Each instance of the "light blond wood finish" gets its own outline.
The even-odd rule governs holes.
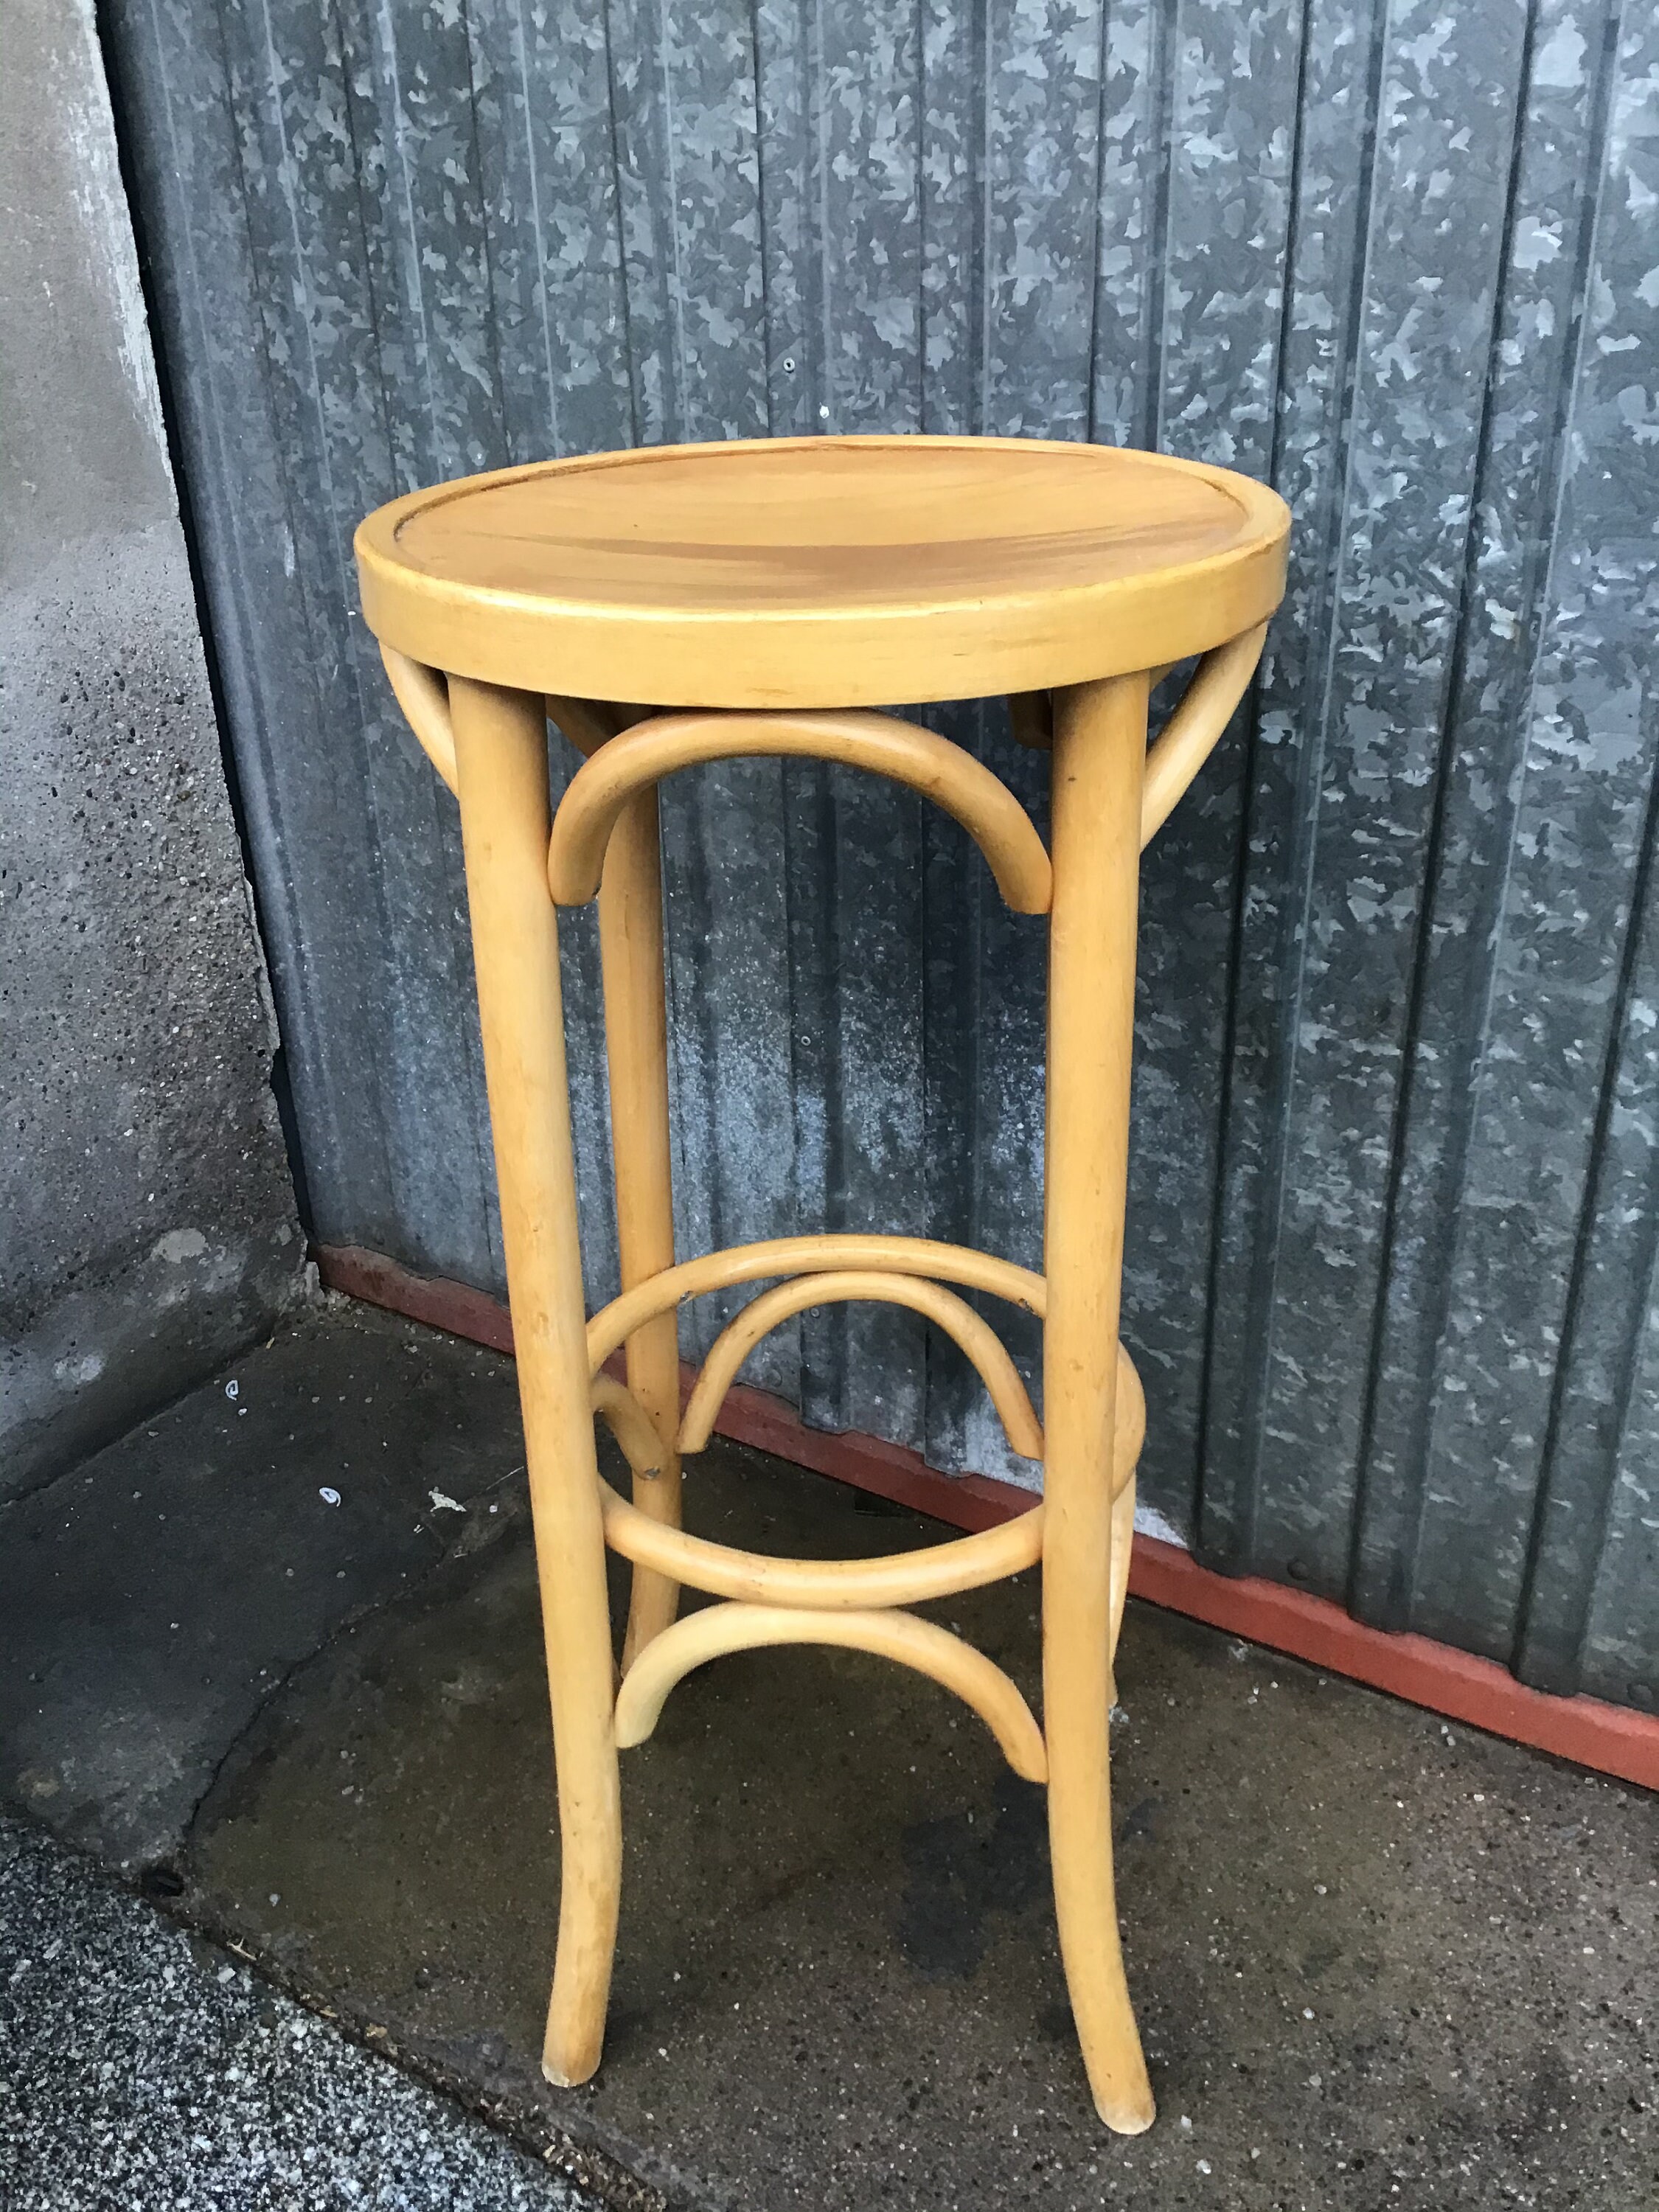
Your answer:
[[[599,2063],[617,1925],[621,1872],[620,1795],[611,1717],[611,1664],[604,1537],[591,1411],[556,919],[545,880],[545,847],[550,826],[544,710],[540,698],[453,679],[449,686],[486,1079],[494,1135],[547,1654],[563,1850],[558,1944],[543,2061],[550,2080],[568,2085],[588,2079]]]
[[[589,757],[635,718],[630,710],[616,707],[606,702],[545,695],[544,702],[548,718],[585,757]]]
[[[696,1611],[663,1634],[624,1675],[616,1705],[616,1736],[620,1747],[632,1747],[649,1738],[672,1686],[696,1668],[730,1652],[800,1642],[849,1648],[896,1659],[952,1691],[983,1718],[1016,1774],[1036,1784],[1048,1779],[1042,1735],[1018,1686],[994,1663],[946,1630],[903,1612],[890,1609],[830,1615],[756,1604],[723,1604]]]
[[[1141,847],[1151,842],[1218,740],[1259,664],[1268,627],[1265,623],[1205,655],[1175,711],[1148,750],[1142,801]],[[381,656],[398,702],[429,759],[452,792],[457,786],[445,680],[432,670],[384,647]],[[860,751],[858,742],[866,722],[893,723],[896,718],[839,715],[798,724],[794,745],[775,748],[836,758],[884,773],[893,772]],[[1047,854],[1039,866],[1012,818],[998,824],[1011,851],[1003,864],[1016,882],[1017,894],[1010,895],[993,860],[1004,895],[1018,911],[1047,911]],[[558,881],[590,884],[586,890],[554,890],[560,903],[579,903],[593,896],[598,864],[586,842],[597,835],[600,860],[617,816],[612,812],[599,829],[571,830],[569,848],[549,867]],[[588,758],[627,720],[623,711],[549,696],[547,711]],[[1052,702],[1047,691],[1012,695],[1008,702],[1012,734],[1027,749],[1049,750],[1053,738]],[[992,794],[969,794],[963,806],[952,805],[922,780],[930,764],[918,759],[913,773],[897,778],[935,799],[975,834],[967,810],[976,799],[992,818],[1008,814],[997,798],[1012,798],[999,783]],[[671,769],[737,750],[771,751],[765,743],[738,746],[711,739],[707,752],[690,753],[637,779],[653,783]],[[811,738],[833,720],[848,749],[829,755]],[[653,718],[653,732],[684,731],[692,718]],[[1149,690],[1169,672],[1161,666],[1148,672]],[[1033,840],[1037,835],[1015,801],[1014,808]],[[942,763],[933,776],[949,780],[951,768]],[[986,837],[975,837],[992,859]],[[980,765],[963,755],[972,770]]]
[[[673,1266],[674,1250],[662,906],[657,795],[648,787],[632,793],[618,811],[605,860],[599,914],[621,1284],[626,1291]],[[642,1323],[626,1340],[628,1385],[663,1440],[663,1458],[655,1479],[635,1482],[634,1500],[639,1509],[672,1527],[681,1519],[681,1472],[676,1443],[680,1409],[678,1350],[675,1316],[669,1310]],[[634,1575],[623,1665],[674,1619],[678,1591],[672,1581],[645,1569]]]
[[[447,683],[441,676],[430,668],[382,644],[381,659],[396,699],[425,754],[453,794],[458,792],[458,774]]]
[[[822,1304],[875,1299],[901,1304],[927,1317],[952,1337],[981,1376],[1014,1451],[1039,1462],[1044,1450],[1042,1431],[1018,1372],[995,1332],[963,1301],[927,1279],[866,1270],[824,1272],[782,1284],[750,1302],[723,1330],[706,1357],[679,1427],[679,1446],[685,1454],[704,1449],[723,1401],[744,1360],[769,1332],[787,1318]]]
[[[988,1291],[1041,1317],[1047,1292],[1042,1276],[997,1257],[967,1248],[922,1239],[859,1233],[769,1239],[688,1260],[606,1304],[587,1325],[590,1370],[595,1374],[630,1334],[652,1316],[709,1291],[772,1278],[847,1269],[866,1269],[924,1278]]]
[[[1011,695],[1007,702],[1011,732],[1016,742],[1029,750],[1050,751],[1053,735],[1052,704],[1049,694],[1046,690]]]
[[[591,1406],[594,1418],[605,1419],[636,1479],[648,1482],[659,1477],[665,1450],[649,1415],[625,1384],[611,1376],[600,1375],[591,1385]]]
[[[924,1602],[984,1586],[1036,1563],[1042,1555],[1042,1504],[1034,1497],[1032,1510],[989,1529],[911,1552],[860,1559],[805,1561],[750,1553],[672,1528],[638,1510],[600,1479],[599,1487],[606,1542],[622,1556],[690,1586],[727,1599],[818,1611],[844,1611]]]
[[[1126,1484],[1133,1481],[1145,1438],[1146,1422],[1146,1399],[1139,1376],[1126,1348],[1119,1342],[1114,1418],[1112,1495],[1115,1498]]]
[[[1268,627],[1265,623],[1204,655],[1176,708],[1147,751],[1142,801],[1141,843],[1143,849],[1155,836],[1218,740],[1257,668]],[[1052,698],[1047,691],[1013,695],[1007,700],[1012,732],[1017,742],[1030,750],[1051,750],[1054,726]],[[1146,671],[1149,694],[1170,671],[1167,665]]]
[[[1147,684],[1142,674],[1055,695],[1052,816],[1056,896],[1051,911],[1045,1158],[1044,1255],[1048,1308],[1044,1331],[1045,1511],[1042,1572],[1044,1717],[1049,1760],[1049,1832],[1060,1951],[1097,2110],[1113,2130],[1135,2133],[1152,2124],[1154,2106],[1125,1978],[1115,1903],[1109,1789],[1112,1458],[1120,1364],[1113,1353],[1118,1334],[1133,1040],[1141,788],[1146,744]]]
[[[1114,1668],[1127,1593],[1136,1500],[1136,1473],[1146,1428],[1145,1397],[1139,1378],[1126,1351],[1120,1346],[1115,1407],[1109,1578],[1110,1659]],[[1117,1702],[1115,1670],[1109,1681],[1109,1693],[1114,1707]]]
[[[979,1587],[1036,1563],[1042,1553],[1042,1506],[996,1528],[915,1553],[863,1559],[811,1562],[772,1559],[697,1538],[636,1510],[601,1483],[606,1540],[634,1563],[706,1591],[732,1599],[814,1609],[833,1609],[915,1603]],[[1131,1492],[1145,1426],[1144,1398],[1133,1364],[1120,1346],[1110,1484],[1113,1497]],[[595,1384],[594,1410],[605,1413],[635,1472],[651,1462],[638,1425],[640,1408],[617,1407],[613,1393],[626,1397],[620,1386],[600,1376]]]
[[[857,708],[1031,691],[1180,660],[1224,643],[1267,618],[1282,593],[1288,514],[1275,494],[1227,471],[1073,442],[901,437],[762,441],[653,448],[513,469],[408,495],[367,518],[356,536],[366,617],[380,641],[433,666],[568,697],[724,708]]]
[[[1047,1286],[1042,1276],[989,1254],[927,1240],[864,1234],[844,1234],[769,1240],[711,1254],[679,1264],[608,1304],[588,1324],[589,1366],[595,1376],[623,1342],[652,1316],[709,1291],[770,1277],[806,1275],[848,1270],[949,1282],[987,1291],[1043,1319],[1047,1307]],[[1130,1357],[1120,1342],[1114,1456],[1117,1481],[1127,1480],[1139,1456],[1146,1422],[1144,1391]]]
[[[660,856],[656,793],[640,790],[618,811],[599,886],[599,919],[621,1280],[632,1287],[673,1263],[673,1237]],[[663,1439],[656,1452],[641,1459],[617,1431],[635,1475],[634,1500],[641,1510],[674,1528],[680,1523],[682,1482],[674,1437],[678,1412],[678,1341],[672,1316],[659,1316],[641,1326],[627,1341],[627,1368],[634,1408],[645,1407]],[[585,757],[590,757],[635,719],[629,707],[550,695],[544,700],[549,718]],[[641,1569],[634,1575],[623,1666],[675,1616],[678,1588],[671,1579]]]
[[[988,1719],[1020,1771],[1048,1776],[1051,1850],[1062,1954],[1091,2089],[1109,2126],[1134,2133],[1153,2117],[1117,1936],[1111,1857],[1109,1723],[1146,1408],[1138,1377],[1118,1342],[1139,855],[1208,754],[1251,676],[1283,584],[1289,515],[1274,494],[1221,470],[1080,445],[921,438],[791,441],[637,452],[514,470],[409,495],[368,519],[356,536],[365,608],[399,700],[440,775],[459,792],[551,1683],[564,1855],[560,1938],[544,2063],[553,2080],[581,2080],[598,2061],[621,1859],[615,1747],[647,1734],[673,1681],[715,1653],[787,1640],[884,1650],[955,1688]],[[894,775],[954,813],[981,845],[1011,905],[1050,916],[1045,1273],[936,1243],[865,1235],[781,1239],[673,1262],[655,783],[684,765],[756,752],[805,753]],[[680,1529],[676,1439],[701,1443],[744,1353],[777,1321],[830,1297],[888,1297],[932,1315],[974,1356],[1017,1445],[1044,1451],[1046,1498],[1018,1522],[921,1552],[859,1561],[770,1560]],[[584,1330],[552,899],[582,900],[599,890],[623,1290]],[[1046,1737],[1006,1676],[940,1629],[893,1608],[975,1587],[1041,1560]],[[1052,750],[1053,859],[1013,797],[974,758],[879,708],[1005,693],[1019,742]],[[677,1305],[707,1291],[776,1278],[719,1338],[680,1427],[673,1349]],[[1000,1344],[945,1283],[1046,1312],[1042,1429]],[[614,1711],[602,1550],[606,1541],[636,1567],[623,1686]],[[544,714],[587,757],[549,824]],[[1147,685],[1192,657],[1201,665],[1149,752]],[[631,1503],[598,1479],[592,1417],[611,1425],[635,1476]],[[673,1620],[681,1583],[728,1601]],[[599,1371],[626,1344],[629,1385]]]
[[[1172,714],[1146,753],[1140,809],[1140,843],[1143,849],[1157,834],[1220,737],[1255,672],[1267,638],[1266,622],[1204,657]]]
[[[1114,1498],[1110,1534],[1109,1617],[1110,1630],[1109,1656],[1114,1668],[1127,1600],[1133,1534],[1137,1491],[1136,1471],[1133,1464]],[[1112,1705],[1117,1705],[1115,1674],[1109,1686]]]
[[[638,792],[619,811],[600,882],[599,918],[621,1279],[625,1288],[647,1279],[674,1261],[660,856],[656,794],[653,789]],[[680,1525],[682,1483],[675,1437],[678,1413],[678,1340],[673,1316],[660,1315],[641,1325],[627,1340],[628,1421],[643,1407],[662,1439],[654,1452],[643,1453],[616,1429],[634,1474],[634,1502],[639,1510],[673,1528]],[[634,719],[628,707],[555,696],[544,699],[549,718],[584,757],[590,757]],[[673,1620],[678,1586],[643,1568],[634,1574],[623,1664]]]
[[[859,714],[676,715],[653,718],[636,726],[592,757],[573,781],[558,809],[550,848],[548,877],[559,904],[580,904],[594,896],[613,826],[634,793],[686,767],[733,757],[797,757],[835,761],[897,781],[938,804],[965,828],[984,853],[1004,899],[1015,911],[1046,913],[1052,890],[1048,856],[1025,811],[1004,784],[963,749],[921,726],[886,714]]]

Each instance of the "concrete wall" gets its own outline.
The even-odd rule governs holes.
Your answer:
[[[0,89],[0,1496],[27,1487],[164,1401],[262,1328],[301,1291],[303,1246],[269,1079],[276,1030],[228,793],[166,440],[101,58],[87,0],[8,0]]]

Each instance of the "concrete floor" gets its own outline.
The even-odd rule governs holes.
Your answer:
[[[258,2212],[263,2207],[351,2206],[362,2212],[600,2212],[599,2200],[556,2175],[509,2141],[265,1985],[241,1960],[173,1926],[40,1831],[0,1820],[0,2203],[10,2212]]]
[[[369,2040],[471,2099],[614,2200],[783,2212],[785,2207],[1217,2206],[1237,2212],[1534,2205],[1651,2212],[1659,2203],[1659,1803],[1146,1608],[1132,1607],[1119,1671],[1126,1715],[1115,1737],[1121,1893],[1130,1970],[1161,2108],[1158,2128],[1133,2143],[1104,2136],[1090,2111],[1055,1954],[1039,1792],[1011,1778],[977,1721],[927,1681],[860,1655],[803,1650],[733,1656],[687,1679],[649,1744],[624,1756],[627,1887],[605,2067],[585,2091],[551,2092],[535,2067],[553,1941],[557,1858],[540,1650],[508,1366],[449,1340],[337,1304],[166,1417],[0,1518],[0,1607],[16,1664],[0,1682],[0,1787]],[[939,1532],[756,1454],[719,1446],[699,1461],[688,1488],[694,1525],[731,1541],[823,1556],[902,1548]],[[1035,1690],[1036,1597],[1029,1577],[935,1607]]]

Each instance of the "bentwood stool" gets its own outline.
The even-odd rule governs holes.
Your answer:
[[[543,2066],[555,2083],[582,2082],[599,2064],[617,1917],[621,1857],[617,1749],[643,1741],[679,1678],[719,1653],[794,1641],[849,1646],[901,1660],[955,1691],[982,1717],[1018,1773],[1048,1785],[1054,1897],[1065,1971],[1096,2105],[1110,2128],[1139,2132],[1154,2116],[1115,1925],[1109,1790],[1109,1721],[1145,1410],[1138,1376],[1118,1341],[1139,855],[1205,758],[1249,683],[1284,584],[1289,514],[1274,493],[1223,470],[1074,443],[910,437],[803,440],[644,450],[508,470],[409,495],[368,517],[356,538],[364,605],[403,711],[459,802],[550,1673],[562,1849],[562,1913]],[[673,1248],[657,785],[664,775],[722,757],[816,756],[893,779],[933,799],[975,841],[1009,905],[1049,920],[1043,1273],[971,1249],[880,1234],[791,1237],[678,1260]],[[1012,1522],[916,1553],[821,1565],[750,1555],[680,1529],[680,1455],[702,1449],[740,1362],[769,1329],[813,1304],[859,1298],[907,1305],[951,1334],[977,1368],[1017,1451],[1044,1462],[1044,1499]],[[623,1293],[589,1322],[584,1306],[555,910],[598,896]],[[983,1584],[1042,1562],[1043,1725],[991,1662],[903,1606]],[[1007,787],[966,750],[881,708],[1008,694],[1018,737],[1052,751],[1052,852]],[[682,1413],[675,1310],[684,1299],[771,1280],[718,1337]],[[1042,1425],[995,1333],[947,1284],[988,1292],[1044,1317]],[[607,1543],[634,1564],[631,1610],[617,1688],[604,1571]],[[1164,671],[1202,655],[1182,700],[1148,750],[1148,689]],[[550,817],[547,720],[586,757]],[[610,1425],[633,1472],[631,1503],[599,1478],[593,1417]],[[726,1601],[675,1620],[682,1583]],[[626,1388],[605,1368],[626,1347]]]

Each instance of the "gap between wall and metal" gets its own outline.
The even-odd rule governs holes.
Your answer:
[[[1132,1595],[1485,1731],[1650,1790],[1659,1790],[1659,1719],[1583,1696],[1562,1697],[1531,1689],[1496,1663],[1413,1633],[1387,1632],[1364,1625],[1328,1601],[1254,1577],[1230,1577],[1204,1568],[1179,1545],[1136,1533],[1128,1583]],[[794,1409],[769,1393],[736,1384],[715,1423],[716,1432],[971,1533],[997,1525],[1030,1508],[1033,1494],[996,1478],[941,1475],[910,1449],[857,1431],[830,1433],[805,1426]],[[320,1247],[313,1252],[324,1286],[509,1355],[514,1351],[510,1316],[502,1303],[464,1284],[416,1274],[385,1256],[358,1247]]]

